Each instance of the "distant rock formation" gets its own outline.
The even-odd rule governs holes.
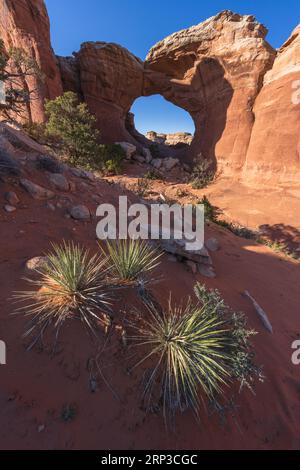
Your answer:
[[[172,133],[172,134],[157,133],[154,131],[148,131],[145,136],[149,140],[153,141],[154,143],[163,144],[170,146],[189,145],[191,145],[193,139],[193,135],[189,133],[183,132]]]
[[[38,121],[43,119],[43,103],[45,97],[53,98],[65,90],[75,91],[84,100],[95,115],[104,142],[126,141],[138,146],[147,142],[134,128],[133,116],[129,113],[132,105],[138,97],[160,94],[166,99],[189,112],[195,124],[195,135],[186,158],[190,162],[199,155],[208,160],[222,175],[247,181],[268,182],[274,184],[299,183],[300,169],[300,104],[292,103],[293,85],[300,77],[300,26],[296,29],[288,40],[277,53],[265,39],[268,30],[252,16],[244,16],[228,11],[224,11],[200,24],[173,34],[155,45],[150,51],[144,63],[127,50],[116,44],[100,42],[88,42],[83,44],[79,52],[68,58],[54,57],[50,44],[48,15],[42,0],[0,0],[0,34],[6,45],[22,46],[37,59],[46,76],[45,84],[40,87],[40,99],[32,103],[32,118]]]

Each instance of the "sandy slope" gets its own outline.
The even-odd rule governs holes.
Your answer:
[[[299,278],[300,266],[277,255],[267,248],[237,237],[218,227],[207,227],[206,235],[219,238],[221,250],[212,255],[218,278],[210,280],[186,271],[184,265],[170,261],[166,255],[158,273],[163,280],[152,288],[162,303],[166,304],[169,290],[177,301],[192,294],[193,285],[198,280],[210,287],[217,287],[231,307],[246,312],[250,325],[260,333],[253,339],[257,352],[257,362],[264,365],[265,382],[256,386],[256,395],[245,389],[240,395],[230,390],[228,396],[235,395],[236,410],[234,419],[229,412],[226,424],[222,426],[217,415],[209,417],[204,409],[201,424],[196,424],[190,412],[178,417],[176,431],[167,433],[161,416],[156,414],[146,415],[140,404],[139,374],[137,369],[129,376],[126,368],[131,363],[116,331],[101,357],[102,370],[110,386],[100,378],[97,393],[91,393],[89,389],[90,374],[89,359],[95,355],[95,348],[78,322],[69,323],[62,333],[56,354],[52,357],[47,340],[43,350],[38,348],[26,353],[22,337],[24,318],[10,316],[14,306],[8,299],[14,290],[23,289],[26,284],[21,278],[25,274],[24,263],[27,259],[41,254],[49,248],[50,242],[59,242],[62,238],[79,241],[97,251],[95,232],[96,219],[85,223],[66,218],[64,208],[53,211],[45,207],[45,202],[34,200],[13,182],[0,184],[0,198],[8,190],[14,189],[20,196],[22,207],[10,215],[0,210],[0,336],[7,344],[7,365],[0,368],[0,448],[47,449],[192,449],[259,449],[300,448],[300,391],[299,380],[300,368],[291,364],[291,342],[300,336],[299,308],[300,304]],[[94,214],[97,203],[92,198],[96,193],[102,202],[116,202],[121,187],[101,181],[96,183],[86,182],[83,191],[79,178],[68,176],[76,185],[76,190],[68,194],[73,203],[86,203]],[[268,314],[274,329],[273,336],[265,330],[248,300],[241,295],[247,288]],[[64,404],[74,404],[76,415],[71,423],[62,422],[60,415]],[[123,312],[134,300],[132,295],[124,293],[115,308],[120,320]],[[31,169],[25,170],[32,181],[47,186],[45,174]]]

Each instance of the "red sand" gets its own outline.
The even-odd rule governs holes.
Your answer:
[[[195,281],[205,282],[208,287],[217,287],[231,307],[246,312],[250,325],[260,333],[253,340],[257,354],[256,363],[264,365],[265,382],[257,384],[256,395],[245,389],[234,397],[237,408],[235,419],[229,415],[226,425],[221,426],[217,416],[209,417],[203,408],[200,426],[195,421],[190,411],[177,417],[175,432],[166,432],[162,416],[154,414],[146,414],[140,407],[139,371],[135,370],[131,377],[127,374],[128,360],[117,335],[113,336],[104,353],[101,362],[104,374],[111,387],[100,379],[98,392],[92,394],[89,390],[89,378],[88,361],[95,353],[93,345],[79,322],[70,322],[62,332],[57,353],[53,358],[47,347],[26,352],[22,337],[25,321],[22,316],[9,316],[14,307],[8,299],[13,291],[23,289],[27,284],[23,281],[25,261],[49,249],[50,242],[60,242],[62,238],[79,241],[97,251],[95,231],[96,219],[88,223],[76,222],[63,216],[64,211],[58,209],[54,212],[45,208],[45,202],[34,200],[17,186],[0,183],[1,193],[13,189],[19,194],[23,207],[11,214],[0,211],[1,239],[0,258],[0,338],[7,343],[7,366],[0,366],[0,449],[286,449],[300,449],[300,389],[299,380],[300,368],[291,363],[292,341],[300,337],[299,307],[300,303],[299,277],[300,265],[274,253],[269,249],[233,235],[219,227],[208,227],[206,237],[213,235],[219,239],[221,250],[212,255],[217,275],[217,279],[211,280],[187,272],[183,264],[171,262],[166,255],[159,270],[163,281],[152,288],[163,305],[167,300],[167,292],[172,291],[175,301],[191,295]],[[96,203],[92,202],[91,194],[99,193],[102,202],[116,201],[120,190],[118,186],[100,182],[88,189],[71,194],[73,201],[87,204],[95,214]],[[247,289],[268,314],[274,330],[273,336],[265,330],[248,300],[240,294]],[[60,417],[63,404],[73,404],[76,410],[75,418],[70,422],[63,422]],[[31,173],[27,176],[35,182],[46,185],[46,180],[42,173]],[[127,305],[130,298],[124,292],[122,304]],[[113,395],[110,387],[114,390],[118,398]]]

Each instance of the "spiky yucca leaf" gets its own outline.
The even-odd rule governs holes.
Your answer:
[[[230,351],[232,339],[225,321],[220,318],[217,312],[211,313],[209,319],[205,315],[205,309],[199,305],[193,305],[189,300],[185,307],[172,306],[170,299],[168,310],[163,312],[152,304],[145,304],[149,313],[149,317],[141,316],[138,322],[132,320],[130,324],[135,332],[131,337],[132,343],[146,351],[144,356],[135,367],[149,361],[154,360],[155,365],[145,386],[144,392],[146,397],[150,400],[158,384],[161,391],[164,414],[166,420],[169,412],[173,413],[177,410],[184,411],[187,407],[191,407],[197,416],[200,404],[199,389],[211,399],[216,394],[221,393],[223,388],[230,382],[230,366],[231,360]]]
[[[95,322],[101,319],[101,313],[109,313],[109,294],[106,280],[107,270],[107,260],[96,255],[91,256],[87,250],[73,243],[63,242],[61,246],[53,245],[53,251],[47,255],[48,262],[41,267],[35,270],[40,275],[38,280],[26,279],[34,286],[33,290],[17,292],[13,297],[24,304],[16,312],[21,312],[28,316],[32,317],[24,336],[31,335],[36,329],[43,332],[50,324],[58,331],[66,320],[77,316],[91,331],[95,332],[94,328]]]
[[[157,267],[160,263],[159,258],[161,257],[162,253],[145,241],[138,239],[132,239],[128,240],[107,241],[106,246],[111,266],[111,274],[122,282],[129,283],[133,283],[144,280],[146,275]],[[107,252],[101,248],[102,252],[105,253]]]

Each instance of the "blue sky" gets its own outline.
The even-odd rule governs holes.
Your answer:
[[[58,55],[70,55],[79,49],[82,42],[99,40],[119,43],[141,58],[144,59],[151,46],[168,35],[181,29],[197,24],[222,10],[227,9],[243,14],[254,14],[257,19],[268,27],[269,31],[267,38],[273,47],[280,47],[300,21],[300,0],[216,0],[212,1],[188,0],[65,0],[46,0],[51,23],[51,35],[53,48]],[[155,130],[159,132],[193,131],[194,127],[190,116],[184,111],[167,102],[160,95],[144,98],[139,98],[134,104],[132,109],[136,117],[136,127],[142,132],[149,130]]]

